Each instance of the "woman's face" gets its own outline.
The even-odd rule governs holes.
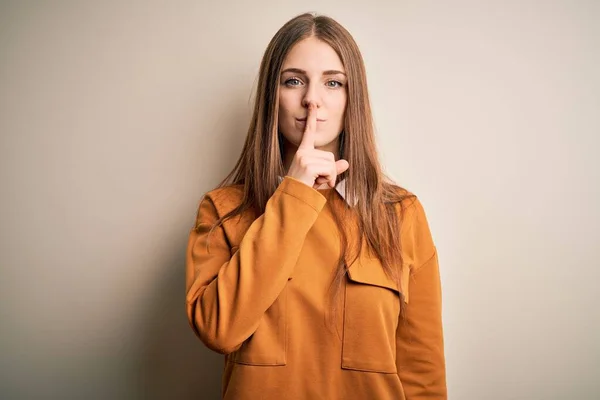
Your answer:
[[[278,126],[281,133],[288,142],[297,147],[301,142],[308,110],[308,105],[312,103],[317,107],[317,133],[315,147],[336,153],[338,137],[343,128],[344,115],[347,101],[346,76],[342,63],[336,52],[326,43],[314,37],[310,37],[299,42],[293,46],[284,61],[280,77]]]

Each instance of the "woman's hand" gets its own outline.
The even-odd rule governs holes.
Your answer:
[[[335,187],[337,176],[345,171],[349,168],[349,163],[345,160],[341,159],[336,161],[332,152],[315,149],[317,118],[316,111],[314,105],[310,105],[308,109],[308,114],[302,140],[293,159],[287,175],[301,181],[307,185],[316,189],[326,181],[331,188]]]

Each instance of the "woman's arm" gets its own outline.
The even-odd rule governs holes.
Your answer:
[[[400,319],[397,335],[397,355],[396,362],[399,377],[403,385],[407,400],[438,399],[447,399],[444,347],[442,323],[442,296],[437,252],[434,245],[424,211],[418,199],[414,204],[412,223],[405,236],[405,250],[412,266],[409,284],[409,301],[406,305],[405,318]]]
[[[208,231],[219,216],[213,200],[209,195],[200,203],[198,214],[198,230],[192,230],[189,237],[186,259],[186,307],[188,319],[194,331],[208,347],[221,353],[228,354],[238,349],[245,340],[255,332],[262,316],[277,298],[291,277],[306,236],[326,202],[325,197],[312,188],[291,177],[285,177],[267,204],[265,212],[250,225],[237,250],[232,255],[223,226],[218,227],[213,231],[207,248]]]

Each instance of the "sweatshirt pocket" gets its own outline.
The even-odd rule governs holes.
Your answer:
[[[286,355],[287,333],[286,319],[287,297],[287,287],[285,287],[277,299],[263,315],[257,329],[232,355],[233,362],[241,364],[260,366],[273,366],[286,365]]]
[[[399,317],[401,296],[396,282],[387,276],[379,261],[375,259],[363,259],[362,264],[358,262],[349,268],[345,289],[344,319],[342,353],[342,368],[345,369],[384,373],[396,373],[396,333]]]

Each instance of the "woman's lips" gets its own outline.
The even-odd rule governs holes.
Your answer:
[[[301,130],[305,129],[306,125],[306,118],[302,119],[296,119],[296,127]],[[326,120],[323,120],[317,119],[316,129],[319,129]]]
[[[297,121],[301,122],[305,122],[306,120],[306,118],[302,118],[300,119],[296,118]],[[321,119],[317,119],[317,122],[325,122],[326,120]]]

